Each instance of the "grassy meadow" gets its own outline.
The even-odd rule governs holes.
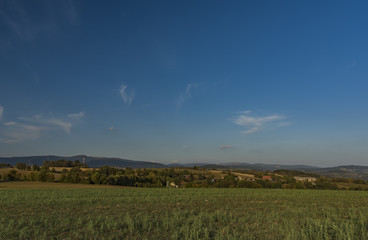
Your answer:
[[[45,183],[0,183],[0,239],[193,239],[368,239],[368,192],[354,191],[304,190],[274,189],[226,189],[204,188],[199,189],[129,188],[71,184]]]

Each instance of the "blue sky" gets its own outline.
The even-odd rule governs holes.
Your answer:
[[[368,3],[363,1],[104,1],[0,1],[0,156],[17,156],[53,154],[68,156],[78,154],[113,157],[169,163],[174,162],[235,162],[291,164],[305,164],[319,166],[331,166],[343,164],[367,164],[368,148],[367,108],[368,44]]]

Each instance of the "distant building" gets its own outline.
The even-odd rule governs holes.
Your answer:
[[[189,175],[184,175],[184,179],[186,180],[190,180],[192,177]]]
[[[306,181],[311,182],[315,182],[317,179],[314,177],[295,177],[293,178],[297,181],[304,181],[305,182]]]
[[[269,176],[265,175],[267,176],[262,176],[262,180],[267,180],[271,181],[272,180],[271,176]]]
[[[178,188],[178,185],[175,184],[175,182],[171,182],[169,185],[170,188]]]

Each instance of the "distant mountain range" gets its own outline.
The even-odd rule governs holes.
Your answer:
[[[33,164],[42,165],[44,161],[54,161],[63,159],[64,160],[74,161],[77,160],[81,162],[85,159],[85,163],[92,168],[96,168],[104,166],[110,166],[119,167],[126,168],[124,167],[139,168],[163,168],[168,166],[158,163],[143,161],[136,161],[119,158],[99,157],[95,157],[83,155],[78,155],[69,157],[61,156],[47,155],[45,156],[37,156],[15,157],[0,157],[0,163],[4,163],[14,165],[18,163],[25,163],[31,165]]]
[[[226,168],[243,169],[250,169],[264,171],[272,171],[281,169],[294,170],[304,171],[319,168],[317,167],[305,165],[286,165],[270,164],[256,163],[252,164],[248,163],[222,163],[218,165],[222,165]]]
[[[326,176],[352,178],[363,179],[368,180],[368,166],[349,165],[323,168],[319,167],[304,165],[290,165],[268,164],[257,163],[253,164],[247,163],[222,163],[218,164],[204,163],[171,164],[164,164],[146,161],[136,161],[119,158],[97,157],[82,155],[78,155],[69,157],[49,155],[44,156],[36,156],[14,157],[0,157],[0,163],[4,163],[14,165],[17,163],[25,163],[31,165],[33,164],[42,165],[44,161],[54,161],[62,159],[73,161],[78,160],[82,162],[84,158],[87,165],[92,168],[96,168],[104,166],[108,166],[126,168],[124,167],[139,168],[157,168],[180,167],[191,167],[198,166],[202,168],[213,169],[233,169],[267,171],[272,171],[282,169],[291,170],[295,170],[313,173]]]
[[[368,166],[350,165],[345,165],[341,166],[333,167],[322,168],[312,169],[307,172],[313,172],[318,174],[321,175],[333,177],[351,178],[368,180]]]

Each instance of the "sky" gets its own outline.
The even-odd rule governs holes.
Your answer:
[[[303,164],[317,166],[334,166],[347,164],[368,165],[368,81],[368,1],[267,1],[104,1],[40,0],[32,1],[2,0],[0,4],[0,156],[58,155],[67,156],[81,154],[166,163],[239,162],[281,164]]]

